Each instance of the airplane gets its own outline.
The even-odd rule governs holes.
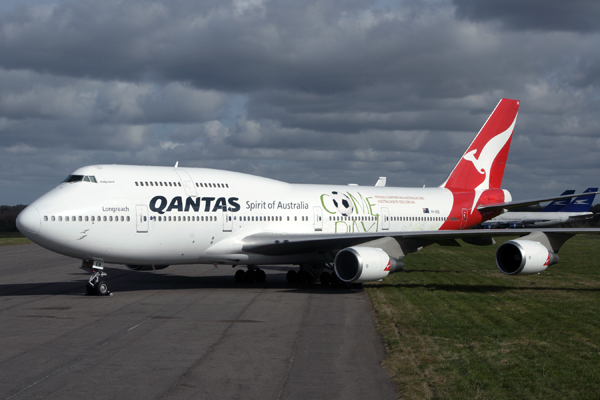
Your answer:
[[[543,227],[554,226],[563,223],[574,222],[592,218],[595,214],[589,211],[596,194],[586,196],[582,196],[578,197],[570,203],[564,200],[553,202],[540,211],[515,211],[503,213],[485,222],[481,225],[485,228],[504,228],[509,227],[513,228],[526,227]],[[588,188],[584,193],[598,192],[598,188]],[[567,190],[562,195],[575,193],[575,190]],[[557,211],[548,211],[546,210],[556,210]]]
[[[310,283],[320,279],[321,284],[352,285],[383,279],[390,273],[402,270],[404,256],[432,244],[458,246],[457,238],[475,245],[495,244],[493,236],[511,235],[520,237],[500,244],[496,252],[496,265],[503,273],[514,275],[539,273],[558,261],[557,251],[569,237],[582,233],[600,234],[600,229],[509,229],[500,231],[467,229],[499,215],[504,210],[577,195],[519,201],[513,201],[509,192],[501,187],[506,162],[520,104],[518,100],[502,99],[445,181],[439,187],[407,188],[385,186],[382,178],[376,186],[293,184],[237,172],[201,168],[119,165],[92,165],[77,169],[56,187],[36,200],[21,212],[17,220],[18,229],[33,242],[52,251],[82,260],[82,267],[91,269],[91,276],[85,287],[88,295],[109,295],[105,264],[124,264],[132,270],[160,270],[170,265],[211,263],[247,267],[236,270],[235,281],[265,281],[265,274],[260,265],[293,264],[300,268],[287,271],[288,282]]]

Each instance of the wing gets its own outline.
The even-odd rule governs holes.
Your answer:
[[[531,229],[510,229],[492,230],[488,229],[397,232],[317,234],[260,233],[245,237],[242,241],[242,251],[252,253],[266,255],[283,255],[324,252],[336,252],[344,248],[361,244],[387,237],[393,238],[400,242],[409,241],[418,247],[437,243],[443,245],[457,245],[456,239],[461,239],[471,243],[483,239],[490,239],[494,237],[511,236],[524,236],[537,231],[549,234],[556,234],[570,236],[578,234],[600,234],[600,228],[561,228]]]

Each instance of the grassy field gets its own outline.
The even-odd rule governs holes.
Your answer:
[[[406,271],[390,275],[380,283],[364,285],[376,311],[378,329],[384,338],[389,353],[384,363],[392,374],[403,399],[600,399],[600,236],[577,236],[566,243],[560,251],[561,262],[540,275],[511,277],[503,274],[495,267],[494,254],[497,246],[479,247],[463,244],[461,248],[432,246],[405,258]]]
[[[33,243],[28,239],[21,234],[17,232],[0,232],[0,246]]]

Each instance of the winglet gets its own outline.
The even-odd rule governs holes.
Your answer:
[[[497,106],[457,164],[447,179],[441,186],[446,188],[469,189],[482,190],[500,188],[503,176],[520,102],[519,100],[501,99]]]

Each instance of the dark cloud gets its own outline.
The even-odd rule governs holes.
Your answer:
[[[486,1],[470,0],[453,0],[458,16],[480,22],[497,21],[511,29],[524,30],[567,31],[587,33],[600,31],[600,3],[594,0],[571,0],[567,1],[555,0],[490,0]]]
[[[191,2],[186,0],[34,2],[4,8],[0,21],[0,183],[15,190],[1,190],[0,203],[28,202],[82,164],[108,163],[179,165],[230,169],[295,182],[374,184],[378,176],[387,176],[389,185],[440,185],[502,96],[523,100],[504,182],[517,198],[556,194],[565,185],[592,186],[600,149],[599,103],[600,45],[595,3],[569,2],[567,9],[557,2],[519,2],[415,1],[392,2],[343,0],[301,2],[285,0],[244,0]],[[39,192],[25,188],[24,181],[36,182]]]

